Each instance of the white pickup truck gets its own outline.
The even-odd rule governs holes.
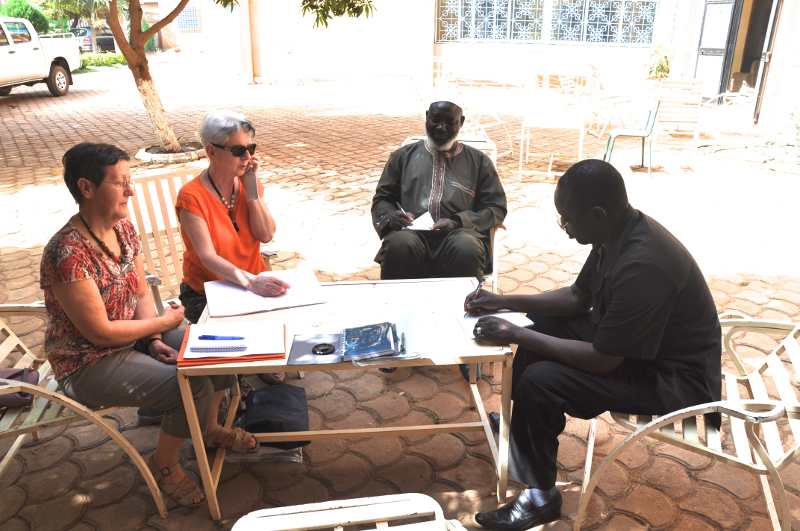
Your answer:
[[[26,85],[30,86],[44,81],[53,96],[64,96],[73,82],[71,72],[81,66],[79,43],[71,33],[40,37],[28,20],[16,18],[0,17],[0,96],[7,96],[14,86]]]

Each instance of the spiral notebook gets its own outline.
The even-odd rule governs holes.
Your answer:
[[[396,355],[400,350],[400,344],[395,324],[388,322],[345,329],[341,332],[340,349],[342,361],[355,361],[378,358],[386,356]]]
[[[271,360],[285,358],[285,326],[282,322],[263,321],[261,322],[226,323],[195,324],[188,327],[178,359],[178,366],[185,366]],[[221,339],[200,339],[200,336],[213,336]]]
[[[382,323],[345,329],[339,332],[323,334],[295,334],[287,363],[289,365],[328,364],[352,361],[360,361],[398,355],[405,352],[403,339],[398,340],[398,334],[394,323]],[[334,351],[328,354],[314,354],[314,346],[327,347],[334,347]]]

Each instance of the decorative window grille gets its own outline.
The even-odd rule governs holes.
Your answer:
[[[195,32],[201,30],[200,23],[200,18],[198,9],[195,7],[190,7],[186,6],[179,14],[174,21],[181,32]]]
[[[566,42],[605,43],[635,45],[649,45],[651,41],[658,0],[437,0],[437,42],[469,41]]]

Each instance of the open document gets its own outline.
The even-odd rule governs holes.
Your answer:
[[[208,303],[208,309],[210,317],[219,317],[248,314],[279,309],[318,304],[326,302],[324,298],[320,284],[313,271],[309,270],[291,269],[287,270],[265,272],[260,275],[274,277],[284,281],[291,286],[284,295],[276,297],[266,297],[255,294],[238,285],[224,280],[208,282],[204,284]]]
[[[418,218],[414,219],[413,223],[410,226],[404,227],[404,230],[413,230],[424,231],[431,230],[431,228],[434,224],[434,220],[429,212],[426,212]]]

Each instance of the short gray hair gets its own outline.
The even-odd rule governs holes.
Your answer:
[[[209,144],[224,144],[228,139],[232,135],[242,131],[249,132],[251,139],[255,136],[255,129],[251,121],[242,114],[231,111],[223,110],[225,111],[211,111],[205,115],[199,129],[198,134],[201,142],[204,147]]]

